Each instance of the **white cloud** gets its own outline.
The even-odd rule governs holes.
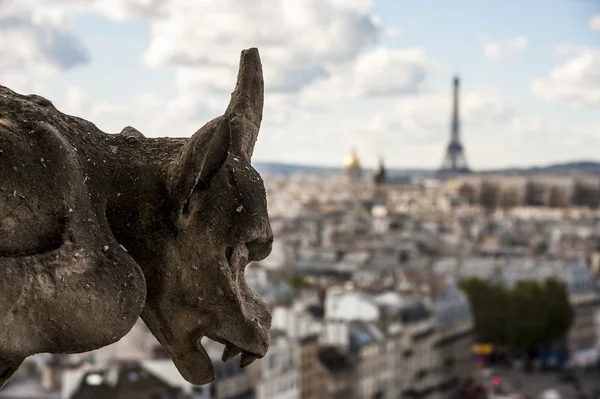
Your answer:
[[[276,75],[282,72],[265,62],[264,67],[265,82],[268,90],[265,101],[265,122],[280,125],[285,121],[289,121],[304,110],[333,104],[338,101],[416,94],[426,89],[431,74],[442,71],[442,67],[427,57],[422,48],[392,49],[379,46],[371,50],[362,52],[352,61],[328,65],[316,70],[297,70],[287,77],[287,86],[268,83],[278,79]],[[218,92],[230,92],[233,88],[238,65],[229,67],[205,66],[200,68],[180,67],[176,76],[177,85],[181,93]],[[232,57],[235,63],[238,58]]]
[[[368,0],[347,2],[338,0],[303,0],[280,2],[265,0],[249,3],[244,0],[207,0],[191,2],[184,0],[173,0],[168,4],[165,18],[154,19],[152,23],[151,40],[145,59],[148,65],[177,68],[179,86],[204,87],[208,89],[224,88],[225,81],[230,82],[235,76],[240,49],[251,47],[259,47],[265,68],[267,90],[296,91],[316,79],[324,76],[330,66],[352,61],[363,51],[375,47],[388,32],[370,13],[372,2]],[[205,78],[216,70],[220,71],[215,80]]]
[[[558,52],[562,54],[570,54],[574,55],[562,65],[558,66],[553,69],[548,77],[535,79],[532,84],[531,88],[534,94],[546,100],[558,100],[567,102],[575,105],[600,106],[600,49],[588,47],[576,47],[562,46],[558,48]]]
[[[323,104],[335,100],[414,94],[420,92],[424,88],[431,73],[442,69],[435,62],[429,59],[421,48],[412,48],[401,50],[394,50],[381,47],[374,50],[360,54],[354,62],[333,67],[328,70],[328,77],[322,78],[307,86],[301,92],[301,102],[307,104]]]
[[[498,140],[496,145],[500,152],[497,159],[494,163],[505,166],[509,164],[518,165],[543,165],[552,163],[569,162],[576,160],[597,159],[597,149],[600,144],[600,137],[597,133],[600,125],[572,122],[568,123],[547,117],[543,118],[529,115],[521,115],[510,122],[505,131],[512,136],[514,140]]]
[[[595,158],[595,149],[600,143],[600,137],[597,133],[600,126],[581,123],[569,123],[550,117],[541,118],[515,109],[489,88],[479,88],[465,92],[461,97],[461,107],[460,114],[462,139],[469,165],[476,169],[495,167],[540,165],[551,162],[570,161],[576,153],[578,158]],[[376,165],[378,155],[382,154],[389,165],[437,167],[440,163],[450,136],[451,102],[450,93],[427,93],[401,99],[391,107],[376,114],[365,124],[360,125],[353,132],[352,141],[359,149],[359,156],[370,165]]]
[[[61,105],[65,106],[64,112],[74,115],[82,115],[82,113],[88,112],[92,106],[91,99],[89,96],[82,88],[74,86],[68,86],[65,92],[65,98]]]
[[[429,141],[433,138],[449,135],[448,129],[450,122],[452,110],[451,93],[427,93],[399,100],[389,109],[380,112],[374,115],[366,126],[366,130],[373,132],[386,132],[397,137],[401,137],[404,143],[413,143],[417,141]],[[487,88],[478,88],[461,94],[460,117],[462,126],[469,129],[485,126],[493,126],[506,123],[514,113],[495,92]]]
[[[18,71],[12,71],[10,72],[4,72],[1,77],[0,84],[4,86],[9,88],[14,91],[21,94],[30,94],[34,93],[37,94],[42,95],[47,92],[43,86],[26,74],[22,73]]]
[[[600,15],[597,15],[591,19],[590,22],[590,28],[593,30],[599,30],[600,32]]]
[[[507,60],[514,59],[524,51],[529,41],[523,36],[519,36],[514,38],[503,41],[489,42],[484,45],[484,54],[489,58],[495,60]]]
[[[91,2],[88,0],[92,9],[114,20],[122,21],[134,18],[146,19],[147,18],[157,18],[166,16],[166,11],[167,0],[94,0]],[[79,1],[84,4],[83,0]]]
[[[188,64],[201,65],[209,64],[232,65],[231,55],[237,55],[242,47],[259,46],[263,48],[264,58],[283,67],[308,67],[328,62],[352,59],[362,48],[376,43],[383,34],[383,28],[369,15],[370,1],[352,2],[348,3],[336,0],[302,0],[291,2],[275,2],[265,0],[251,4],[243,0],[200,1],[192,3],[185,0],[169,1],[168,17],[154,21],[151,42],[147,57],[149,64],[176,66]]]
[[[70,16],[74,13],[80,12],[84,13],[89,12],[99,13],[117,21],[146,18],[160,17],[165,15],[165,6],[168,0],[3,0],[1,11],[3,15],[29,15],[34,22],[49,24],[56,26],[64,26],[69,23]]]
[[[430,77],[442,69],[421,48],[389,49],[382,47],[382,39],[392,31],[372,15],[373,0],[303,0],[285,1],[263,0],[100,0],[8,0],[9,7],[0,7],[0,48],[8,49],[0,61],[1,83],[15,89],[47,95],[63,111],[94,121],[103,131],[116,132],[130,124],[149,136],[186,136],[223,111],[234,84],[241,49],[253,46],[260,48],[264,69],[266,89],[264,120],[256,157],[335,164],[342,161],[350,145],[357,144],[366,163],[374,165],[381,150],[391,165],[436,165],[440,160],[449,135],[451,93],[431,93]],[[49,95],[37,83],[44,76],[88,63],[87,52],[70,28],[70,21],[75,13],[96,13],[116,21],[145,19],[150,25],[150,40],[144,59],[147,66],[173,69],[177,93],[170,98],[158,93],[143,93],[128,103],[106,102],[74,87]],[[573,127],[517,113],[491,90],[481,88],[465,92],[461,97],[461,117],[468,159],[476,166],[485,164],[522,163],[524,159],[533,159],[531,148],[546,158],[559,157],[566,146],[575,153],[600,145],[591,128]],[[594,105],[600,105],[598,49],[569,49],[572,58],[532,85],[534,92],[544,98]],[[506,41],[485,43],[484,54],[497,61],[517,57],[528,46],[525,37],[517,37]],[[375,103],[385,107],[391,96],[396,98],[389,109],[375,109]],[[507,136],[524,140],[521,144],[511,144]],[[597,29],[597,18],[590,22],[592,29]],[[370,107],[376,110],[369,120]],[[403,160],[393,158],[402,153]]]
[[[104,101],[99,101],[92,104],[91,109],[91,113],[95,119],[99,119],[105,117],[102,119],[107,119],[110,117],[115,115],[132,113],[133,109],[130,105],[112,102]]]
[[[148,19],[150,26],[150,41],[144,59],[149,66],[174,68],[177,93],[173,98],[161,99],[162,112],[157,104],[145,104],[143,120],[168,119],[174,124],[214,117],[208,112],[223,112],[207,100],[231,92],[235,84],[240,51],[251,46],[259,47],[264,68],[266,90],[264,124],[279,128],[308,115],[295,94],[305,88],[307,93],[315,93],[321,85],[345,88],[351,82],[354,88],[344,91],[342,98],[380,94],[386,91],[413,91],[425,78],[428,62],[420,50],[400,51],[376,50],[382,38],[393,33],[371,14],[373,0],[301,0],[290,2],[263,0],[250,4],[244,0],[103,0],[12,0],[9,7],[0,9],[0,19],[16,18],[29,24],[27,35],[34,35],[26,45],[17,46],[8,58],[13,68],[27,64],[29,68],[44,69],[53,73],[88,61],[74,56],[87,54],[70,30],[70,21],[75,13],[96,13],[118,21],[133,19]],[[73,87],[66,93],[65,110],[88,118],[106,120],[105,128],[112,132],[127,114],[135,121],[138,110],[131,104],[110,104],[85,97]],[[31,87],[35,75],[15,73],[11,80],[21,87]],[[42,51],[45,38],[59,37],[58,32],[64,40],[55,42],[63,46],[55,51]],[[166,122],[148,123],[154,133]],[[38,32],[52,33],[46,37]]]
[[[12,73],[16,72],[27,73],[47,74],[72,68],[78,65],[87,63],[89,59],[87,52],[80,41],[66,30],[49,24],[37,23],[32,19],[16,16],[5,16],[0,13],[0,48],[2,48],[2,57],[0,57],[0,71],[7,73]]]
[[[71,18],[76,13],[98,13],[114,20],[124,20],[134,18],[159,18],[164,12],[165,0],[2,0],[0,4],[0,46],[2,53],[0,60],[0,72],[3,84],[11,84],[13,88],[27,90],[37,86],[36,79],[61,72],[90,62],[88,50],[71,29]]]
[[[40,83],[42,78],[88,63],[89,59],[88,51],[77,37],[70,30],[67,13],[58,8],[45,8],[46,3],[32,0],[5,0],[0,3],[0,48],[2,52],[0,59],[0,83],[20,93],[33,93],[44,95],[48,93]]]
[[[153,93],[145,93],[138,96],[130,103],[123,103],[95,100],[80,87],[71,86],[66,89],[62,97],[52,98],[56,107],[62,112],[81,117],[94,122],[100,129],[106,132],[118,132],[124,127],[130,125],[136,128],[149,137],[166,136],[189,136],[208,121],[223,112],[226,107],[213,100],[206,100],[200,96],[194,97],[187,94],[169,98]]]

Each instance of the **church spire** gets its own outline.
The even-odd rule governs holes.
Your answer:
[[[387,176],[386,169],[385,169],[383,157],[380,156],[379,161],[379,166],[377,171],[374,176],[374,181],[376,185],[381,185],[386,183],[387,181]]]

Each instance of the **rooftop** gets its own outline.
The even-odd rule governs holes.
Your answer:
[[[128,362],[119,364],[114,370],[109,368],[93,370],[84,373],[78,387],[72,395],[72,399],[103,399],[107,398],[120,399],[132,399],[144,396],[159,395],[164,395],[165,398],[174,398],[178,389],[152,373],[136,362]]]

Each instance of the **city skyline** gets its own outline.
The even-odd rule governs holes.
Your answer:
[[[180,0],[49,1],[7,0],[0,3],[0,42],[5,52],[0,63],[1,83],[19,92],[40,94],[51,99],[61,111],[88,119],[107,132],[117,132],[130,124],[149,136],[189,136],[204,123],[223,112],[234,85],[239,53],[245,47],[259,47],[265,72],[266,96],[263,124],[255,152],[254,161],[339,166],[354,146],[364,167],[375,167],[381,155],[389,168],[439,168],[450,134],[452,74],[461,76],[461,132],[468,163],[474,169],[539,165],[582,160],[600,160],[595,150],[600,143],[600,78],[600,7],[591,1],[503,2],[460,0],[453,2],[422,2],[309,0],[287,3],[266,0],[251,7],[237,0],[190,3]]]

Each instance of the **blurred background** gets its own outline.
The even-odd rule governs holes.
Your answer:
[[[271,256],[246,268],[246,281],[270,304],[273,314],[272,345],[266,357],[242,370],[238,358],[221,363],[221,344],[205,343],[218,373],[215,381],[202,387],[187,384],[141,320],[120,342],[92,353],[64,356],[40,354],[30,358],[0,393],[0,399],[317,398],[482,398],[491,397],[600,398],[600,323],[598,279],[600,271],[600,0],[435,0],[0,0],[0,83],[20,93],[43,95],[63,112],[88,119],[110,134],[131,125],[150,137],[189,137],[208,120],[223,113],[233,89],[241,49],[258,46],[263,63],[266,94],[264,117],[252,164],[264,177],[275,240]]]

